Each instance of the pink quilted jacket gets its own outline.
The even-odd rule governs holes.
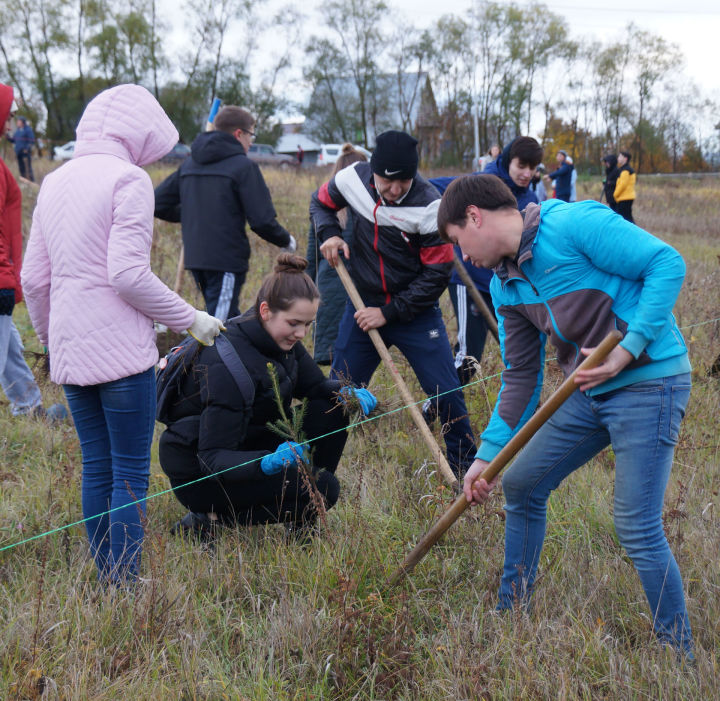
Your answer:
[[[22,272],[22,282],[30,318],[41,342],[49,347],[52,381],[61,384],[94,385],[133,375],[151,368],[158,360],[153,319],[178,332],[191,326],[195,311],[151,272],[150,257],[153,228],[154,194],[150,177],[140,166],[152,163],[171,150],[178,138],[177,131],[155,98],[145,89],[136,85],[121,85],[102,92],[89,103],[79,123],[73,159],[44,178],[38,198]]]

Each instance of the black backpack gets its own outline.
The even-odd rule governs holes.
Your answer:
[[[170,409],[178,403],[183,380],[192,369],[201,347],[200,343],[190,335],[181,344],[171,349],[165,357],[160,360],[156,374],[156,386],[157,398],[156,419],[166,425],[171,423],[169,417]],[[255,394],[255,386],[244,364],[232,344],[224,335],[220,334],[214,339],[219,356],[229,371],[247,406],[252,406]]]

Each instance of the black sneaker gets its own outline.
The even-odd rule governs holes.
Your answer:
[[[216,534],[218,523],[216,519],[211,519],[209,515],[205,513],[192,512],[190,511],[179,521],[171,528],[171,534],[176,535],[190,535],[196,537],[205,542],[213,540]]]

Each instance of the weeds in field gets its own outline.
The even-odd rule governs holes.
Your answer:
[[[674,657],[656,646],[642,589],[633,567],[615,538],[612,525],[613,459],[607,450],[563,484],[550,499],[547,532],[532,613],[494,614],[503,550],[502,493],[494,493],[485,506],[467,512],[400,588],[387,590],[385,580],[453,497],[436,476],[425,446],[406,412],[397,412],[352,430],[337,474],[343,487],[339,504],[326,515],[325,532],[306,549],[286,542],[279,526],[224,529],[213,550],[168,533],[183,509],[170,494],[148,502],[142,577],[135,591],[99,588],[83,528],[78,527],[0,554],[0,698],[17,699],[382,699],[606,699],[629,698],[708,699],[719,697],[718,650],[720,643],[720,570],[716,565],[719,538],[720,446],[717,428],[720,381],[707,373],[720,350],[720,321],[686,330],[695,381],[666,498],[664,522],[684,578],[698,651],[697,671],[680,670]],[[80,452],[72,425],[51,427],[28,418],[14,418],[0,406],[0,546],[80,518]],[[664,183],[640,178],[636,208],[638,223],[678,247],[688,263],[687,279],[675,310],[682,326],[720,317],[720,267],[717,260],[720,183],[708,180]],[[308,199],[321,175],[266,173],[281,221],[304,242]],[[500,356],[495,342],[488,340],[480,381],[465,392],[473,427],[484,427],[499,389]],[[179,227],[158,221],[152,267],[166,283],[174,284],[179,248]],[[243,310],[251,305],[260,280],[271,268],[278,250],[251,234],[253,257],[241,301]],[[380,367],[371,386],[386,410],[399,406],[390,375]],[[14,317],[29,351],[41,353],[21,305]],[[168,488],[158,464],[155,441],[149,494]],[[397,355],[396,365],[418,399],[423,396],[407,364]],[[193,282],[186,278],[181,292],[193,304],[201,303]],[[548,365],[546,394],[558,386],[560,372]],[[24,207],[26,232],[35,194],[26,187]],[[47,401],[61,400],[60,390],[41,379]],[[455,325],[447,298],[440,300],[451,336]],[[170,171],[150,171],[156,183]],[[287,415],[287,427],[295,437],[295,419]]]

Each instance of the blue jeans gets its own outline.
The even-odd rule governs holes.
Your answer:
[[[132,581],[138,576],[144,528],[145,502],[132,503],[145,497],[148,489],[151,445],[154,427],[156,399],[154,367],[144,372],[102,384],[89,386],[63,385],[81,445],[83,466],[82,483],[82,506],[91,552],[95,560],[101,581]]]
[[[27,414],[41,405],[42,401],[41,393],[31,370],[24,359],[22,340],[12,320],[11,315],[0,315],[0,384],[10,402],[11,411],[13,415]]]
[[[437,304],[408,322],[394,322],[377,329],[388,348],[395,345],[404,355],[413,369],[424,391],[438,407],[438,415],[447,430],[444,434],[449,465],[457,475],[463,474],[475,458],[476,449],[463,394],[461,390],[441,312]],[[360,329],[354,318],[355,309],[349,299],[339,326],[331,374],[332,378],[344,377],[359,385],[367,385],[380,362],[380,358],[368,334]],[[439,393],[443,395],[436,399],[432,396]]]
[[[505,560],[499,595],[499,608],[510,608],[515,602],[526,603],[531,595],[545,534],[547,501],[551,492],[569,475],[608,445],[612,446],[616,459],[614,505],[614,523],[619,540],[636,567],[651,609],[654,629],[660,640],[689,651],[693,644],[679,568],[671,552],[663,529],[662,508],[680,425],[690,394],[691,376],[687,373],[638,383],[594,397],[576,391],[534,436],[505,474],[502,481],[506,502]]]

